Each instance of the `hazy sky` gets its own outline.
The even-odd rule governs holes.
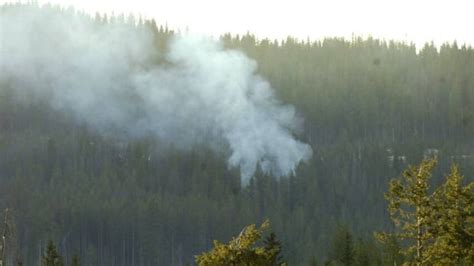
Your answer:
[[[47,1],[39,0],[38,3],[58,3],[65,6],[71,5],[79,9],[94,13],[98,11],[102,13],[132,13],[155,18],[158,24],[166,23],[171,27],[183,30],[187,28],[193,32],[217,35],[225,32],[242,33],[249,31],[255,34],[260,38],[284,38],[289,35],[302,39],[318,39],[325,36],[334,36],[350,38],[352,34],[366,36],[370,34],[375,37],[413,41],[417,44],[421,44],[427,41],[433,41],[438,44],[448,41],[456,40],[460,43],[474,44],[474,1],[460,0],[439,1],[435,0],[344,0],[323,1],[319,0],[308,1],[298,0],[235,0],[231,1],[219,0],[135,0],[131,1],[109,0],[51,0]],[[1,3],[12,1],[0,0]]]

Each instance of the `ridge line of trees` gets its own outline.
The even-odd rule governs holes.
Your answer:
[[[258,73],[268,80],[283,103],[292,104],[304,119],[299,137],[311,145],[314,152],[313,158],[295,170],[295,176],[277,180],[258,171],[247,187],[241,187],[239,172],[227,169],[225,160],[205,147],[196,147],[187,154],[155,139],[141,139],[125,143],[97,135],[65,114],[54,111],[47,103],[36,101],[17,102],[13,92],[22,88],[12,88],[4,74],[0,72],[0,209],[10,207],[17,212],[16,219],[19,249],[25,265],[38,264],[49,239],[54,239],[59,253],[63,255],[67,265],[76,252],[84,265],[180,265],[193,263],[193,256],[211,248],[213,239],[227,240],[246,224],[261,223],[266,217],[272,221],[272,229],[283,245],[282,254],[289,265],[305,265],[313,255],[318,262],[330,260],[331,246],[339,224],[345,224],[353,239],[352,247],[360,254],[371,242],[373,231],[395,232],[383,195],[390,178],[399,175],[406,167],[434,154],[438,155],[438,166],[433,172],[429,182],[433,188],[441,184],[452,163],[456,161],[465,177],[464,183],[472,182],[474,175],[474,82],[474,50],[470,47],[446,44],[438,48],[429,43],[418,52],[414,46],[394,41],[385,42],[373,38],[346,40],[330,38],[317,42],[300,41],[290,38],[284,41],[257,40],[255,36],[247,34],[238,36],[224,35],[221,39],[226,48],[240,50],[258,62]],[[19,3],[2,5],[0,15],[10,9],[40,9],[45,12],[58,12],[65,16],[85,16],[97,26],[132,22],[116,17],[92,17],[82,13],[46,5],[42,7]],[[138,30],[150,27],[158,51],[165,50],[168,42],[176,33],[147,19],[140,24],[136,19],[132,26]],[[391,237],[387,245],[395,249],[397,245]],[[384,247],[381,252],[388,255],[391,248]],[[161,64],[164,59],[160,58],[152,63]]]

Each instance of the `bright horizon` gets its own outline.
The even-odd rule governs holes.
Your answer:
[[[193,1],[178,0],[166,1],[148,1],[144,0],[124,1],[97,0],[93,1],[67,0],[38,0],[39,4],[58,4],[64,7],[72,6],[76,9],[92,14],[98,12],[102,14],[132,14],[150,19],[154,18],[159,25],[167,25],[172,29],[214,36],[218,36],[225,33],[240,34],[251,33],[260,39],[286,39],[287,35],[302,40],[317,40],[327,37],[341,37],[350,40],[353,35],[364,37],[372,36],[379,39],[413,42],[420,49],[424,43],[433,41],[437,46],[446,42],[473,45],[474,41],[473,29],[474,17],[471,13],[474,5],[465,0],[441,1],[409,1],[405,0],[393,1],[377,1],[373,0],[347,1],[338,0],[332,1],[272,0],[250,1],[246,0],[236,1],[209,0]],[[0,3],[23,2],[28,1],[10,1],[0,0]]]

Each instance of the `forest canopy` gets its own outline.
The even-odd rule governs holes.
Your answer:
[[[76,107],[78,89],[93,92],[93,87],[68,87],[69,101],[58,107],[49,103],[50,98],[27,97],[35,92],[24,88],[50,88],[50,79],[33,84],[22,78],[29,70],[14,67],[5,72],[5,46],[0,46],[1,65],[0,82],[0,208],[10,208],[15,217],[17,246],[24,265],[36,265],[48,248],[49,240],[53,240],[68,265],[77,254],[84,265],[181,265],[194,262],[194,255],[210,250],[215,239],[225,243],[249,224],[260,224],[268,218],[283,247],[282,255],[290,265],[305,265],[314,256],[319,263],[331,258],[331,248],[334,236],[348,237],[344,230],[354,233],[354,246],[362,248],[360,243],[371,242],[374,231],[394,230],[384,197],[389,181],[424,158],[438,157],[438,165],[429,181],[436,188],[455,161],[465,177],[464,183],[472,182],[474,171],[474,49],[452,43],[436,47],[428,42],[423,48],[397,41],[355,37],[350,40],[331,38],[316,41],[259,39],[250,33],[242,36],[227,34],[220,38],[221,51],[237,51],[256,63],[250,77],[258,76],[267,81],[278,108],[267,107],[262,118],[275,117],[278,127],[271,125],[258,132],[264,139],[279,131],[289,145],[279,148],[302,155],[288,158],[302,163],[289,165],[288,176],[279,178],[264,167],[257,167],[244,186],[241,182],[241,167],[229,167],[228,156],[203,141],[184,149],[152,134],[138,134],[124,140],[122,135],[108,133],[123,130],[114,123],[95,131],[97,120],[90,124],[63,109]],[[145,34],[149,40],[147,53],[156,56],[142,58],[143,68],[158,66],[168,68],[170,61],[158,51],[166,51],[174,37],[183,34],[147,19],[124,16],[91,15],[50,5],[6,4],[0,8],[2,40],[15,37],[2,35],[15,27],[6,20],[5,14],[13,12],[37,12],[86,21],[95,27],[111,27],[124,25],[137,34]],[[49,51],[49,64],[63,72],[66,85],[75,68],[62,69],[60,52],[48,43],[31,43],[33,56],[41,57],[40,51]],[[135,123],[134,115],[141,115],[143,104],[138,98],[130,97],[123,102],[132,115],[124,120]],[[93,70],[115,64],[131,54],[111,54],[111,61],[85,67]],[[134,34],[114,41],[143,49]],[[60,43],[63,36],[50,36],[47,27],[34,34]],[[86,85],[102,77],[96,72],[81,79]],[[237,121],[230,115],[221,117],[223,126]],[[287,117],[298,119],[298,125],[285,124]],[[192,124],[194,112],[182,114]],[[101,45],[100,39],[90,38],[91,45]],[[262,146],[273,152],[272,141]],[[228,111],[210,104],[210,110]],[[233,73],[219,73],[223,80]],[[114,93],[107,92],[106,97],[116,97]],[[150,126],[146,121],[135,126]],[[310,148],[313,156],[304,156]],[[123,80],[118,71],[116,80]],[[216,97],[215,105],[222,105]]]

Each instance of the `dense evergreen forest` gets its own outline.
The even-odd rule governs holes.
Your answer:
[[[411,164],[416,164],[426,157],[435,156],[439,159],[431,180],[434,185],[440,184],[452,163],[458,163],[467,183],[474,180],[474,52],[472,48],[451,43],[436,47],[431,43],[417,49],[413,44],[358,37],[349,40],[330,38],[318,41],[297,40],[290,37],[283,41],[257,38],[250,33],[243,36],[226,34],[220,37],[226,48],[240,50],[258,63],[258,73],[269,81],[281,101],[293,105],[305,122],[297,137],[312,146],[314,156],[307,162],[301,164],[293,176],[278,179],[259,171],[252,177],[248,186],[241,185],[239,170],[228,168],[225,159],[207,146],[197,146],[186,152],[151,137],[124,141],[104,136],[73,120],[67,113],[59,113],[42,101],[13,102],[7,78],[0,73],[0,209],[10,208],[15,220],[16,248],[25,265],[37,265],[47,248],[49,240],[53,240],[67,263],[71,262],[74,255],[78,255],[84,265],[190,265],[194,263],[194,256],[210,249],[214,239],[225,242],[240,232],[244,226],[271,220],[271,229],[282,243],[282,255],[289,265],[322,264],[334,251],[334,241],[350,233],[357,247],[369,249],[375,253],[384,251],[373,241],[373,231],[390,231],[393,227],[384,197],[391,179],[397,177]],[[97,15],[87,19],[100,24],[128,23],[137,29],[146,28],[152,32],[156,49],[166,49],[169,39],[178,33],[149,20]],[[84,17],[89,15],[55,7],[17,4],[5,4],[0,10],[34,8]],[[386,260],[371,260],[370,265],[382,265]]]

